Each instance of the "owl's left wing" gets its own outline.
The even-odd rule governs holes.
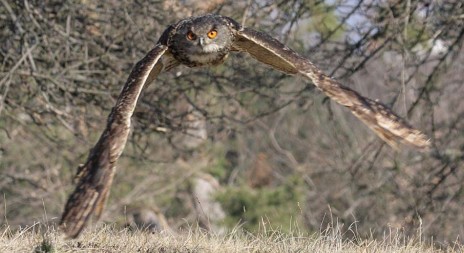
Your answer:
[[[134,111],[140,94],[145,85],[153,80],[165,67],[161,58],[169,47],[159,42],[146,56],[135,65],[108,118],[107,125],[98,142],[90,152],[86,163],[78,168],[78,172],[76,176],[77,181],[77,185],[74,191],[70,196],[66,204],[60,223],[62,229],[68,237],[73,238],[78,236],[93,213],[95,213],[97,218],[101,215],[103,209],[111,186],[115,170],[116,163],[124,148],[130,132],[131,117]]]
[[[364,97],[355,91],[342,85],[338,82],[325,74],[312,63],[267,34],[249,28],[239,27],[235,32],[236,36],[233,46],[234,50],[247,52],[256,59],[275,68],[288,74],[299,74],[311,80],[315,86],[325,93],[329,97],[338,103],[350,109],[352,113],[374,131],[377,135],[391,146],[397,149],[398,141],[421,149],[429,148],[430,142],[426,136],[418,130],[411,127],[408,123],[398,116],[387,107],[379,102]]]

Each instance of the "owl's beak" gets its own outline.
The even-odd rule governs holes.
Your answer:
[[[199,40],[199,44],[203,47],[205,45],[205,41],[203,37],[200,37]]]

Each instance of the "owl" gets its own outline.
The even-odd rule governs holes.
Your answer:
[[[73,238],[77,237],[85,226],[92,214],[98,219],[102,213],[114,175],[117,161],[123,150],[129,135],[132,115],[136,106],[140,94],[144,87],[153,81],[161,72],[169,70],[181,64],[190,67],[201,67],[222,64],[230,52],[244,52],[249,54],[258,61],[289,75],[299,75],[307,79],[330,98],[340,104],[346,107],[388,144],[396,148],[400,142],[422,149],[428,148],[430,144],[428,138],[418,130],[413,128],[383,104],[365,97],[351,89],[342,85],[318,69],[313,63],[265,33],[242,26],[234,20],[225,16],[209,14],[202,16],[184,19],[168,27],[162,34],[154,48],[141,60],[133,68],[116,102],[109,115],[106,127],[97,143],[89,153],[86,163],[80,166],[76,176],[77,184],[75,190],[71,194],[65,206],[60,223],[62,229],[68,237]]]

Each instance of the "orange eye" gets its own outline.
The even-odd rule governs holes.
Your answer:
[[[187,39],[191,40],[195,40],[197,37],[193,32],[189,31],[187,34]]]
[[[214,39],[217,35],[217,31],[216,30],[213,30],[209,31],[207,35],[210,39]]]

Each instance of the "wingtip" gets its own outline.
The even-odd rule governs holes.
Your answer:
[[[372,127],[370,128],[386,143],[396,151],[401,150],[400,143],[401,143],[407,146],[412,147],[421,152],[429,152],[432,146],[432,142],[430,138],[429,138],[424,134],[418,130],[415,129],[409,133],[406,137],[402,138],[400,134],[389,131],[387,130],[389,129]]]
[[[432,144],[432,140],[429,138],[424,134],[418,130],[416,130],[406,138],[404,140],[405,144],[407,144],[414,147],[420,151],[425,152],[427,152],[431,150]]]

